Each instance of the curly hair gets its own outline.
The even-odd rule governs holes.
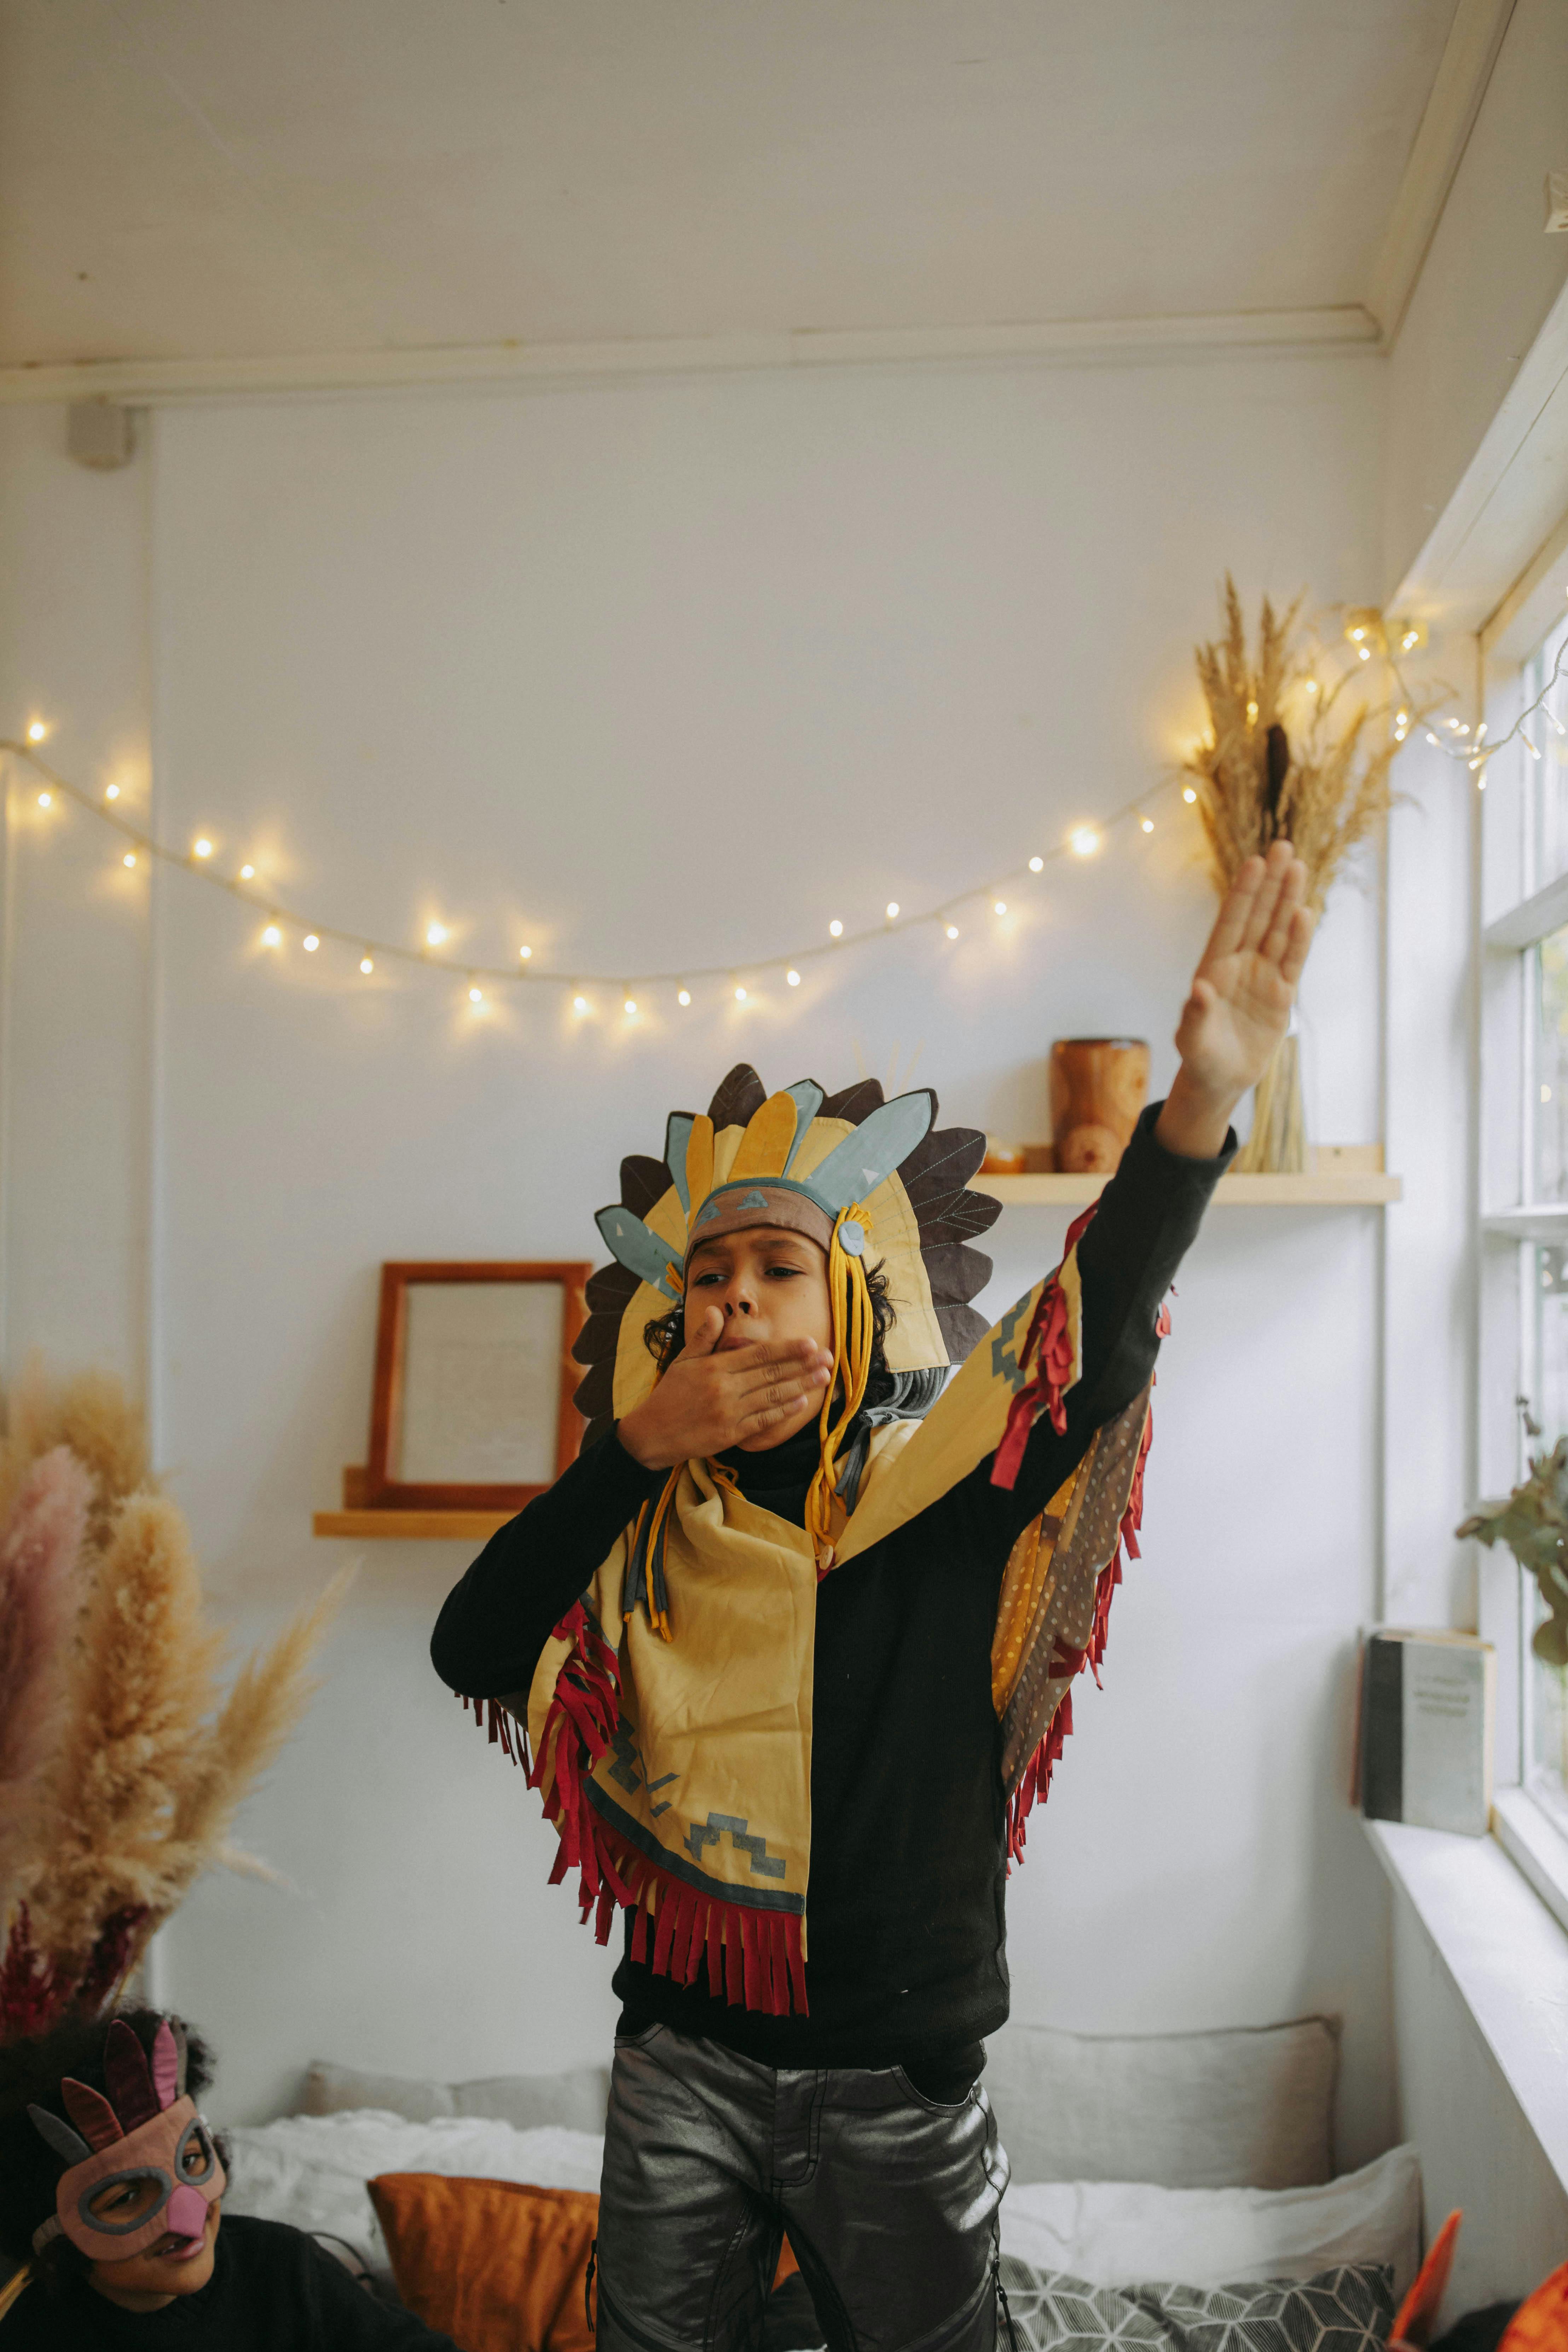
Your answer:
[[[871,1306],[873,1327],[870,1366],[870,1378],[876,1381],[888,1374],[884,1342],[897,1318],[886,1276],[880,1263],[865,1270],[866,1285]],[[644,1343],[654,1357],[661,1376],[684,1350],[684,1302],[678,1302],[666,1315],[650,1319],[644,1328]]]
[[[92,2266],[88,2257],[65,2236],[53,2239],[39,2258],[32,2254],[34,2231],[56,2211],[58,2182],[67,2165],[47,2146],[26,2113],[29,2104],[38,2105],[70,2122],[60,2094],[61,2079],[68,2075],[107,2095],[103,2053],[111,2017],[71,2017],[46,2034],[0,2046],[0,2254],[18,2266],[34,2260],[37,2276],[51,2290],[60,2293],[88,2275]],[[197,2099],[214,2079],[214,2055],[200,2036],[186,2029],[186,2093]],[[164,2013],[141,2006],[114,2012],[131,2028],[149,2057]],[[230,2157],[222,2137],[216,2142],[226,2171]]]

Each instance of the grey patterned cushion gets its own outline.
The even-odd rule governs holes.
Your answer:
[[[1393,2273],[1384,2265],[1345,2265],[1302,2282],[1237,2284],[1207,2290],[1162,2283],[1107,2289],[1004,2257],[999,2270],[1020,2352],[1376,2352],[1388,2337],[1394,2317]],[[1006,2343],[1005,2327],[999,2330],[999,2347]]]

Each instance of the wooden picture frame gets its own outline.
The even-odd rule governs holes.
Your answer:
[[[516,1511],[549,1486],[575,1458],[584,1425],[572,1401],[583,1371],[570,1353],[586,1318],[588,1262],[422,1261],[383,1265],[364,1505],[372,1508]]]

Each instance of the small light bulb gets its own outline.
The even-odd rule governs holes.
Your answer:
[[[1090,826],[1081,826],[1074,830],[1070,837],[1070,845],[1075,854],[1086,857],[1095,853],[1100,845],[1100,836]]]
[[[1408,725],[1408,714],[1405,710],[1402,709],[1396,713],[1395,724],[1400,727],[1405,727]]]
[[[1317,695],[1320,691],[1320,682],[1314,677],[1309,677],[1305,683],[1305,690],[1310,695]]]
[[[1029,870],[1035,874],[1043,871],[1044,858],[1037,855],[1031,857],[1028,862]]]
[[[482,990],[476,985],[469,988],[468,994],[469,1002],[476,1005],[482,1003],[484,1000]]]
[[[837,938],[842,936],[844,927],[842,921],[836,919],[830,922],[828,927],[831,937]]]
[[[1256,700],[1249,699],[1247,705],[1247,717],[1249,724],[1256,722],[1258,715],[1258,706]]]
[[[1414,648],[1419,642],[1418,633],[1415,630],[1408,630],[1403,636],[1401,642],[1403,650],[1408,651]]]
[[[447,931],[446,927],[437,922],[431,922],[427,928],[426,936],[427,944],[433,947],[441,945],[447,938]]]
[[[29,724],[26,732],[29,742],[37,743],[45,740],[47,730],[46,723],[40,720],[36,719]]]
[[[678,1003],[682,1006],[689,1006],[692,1001],[689,991],[683,988],[678,992]]]
[[[1536,761],[1540,761],[1542,756],[1541,751],[1528,736],[1521,735],[1521,740],[1530,754]]]
[[[1363,662],[1370,660],[1371,655],[1369,648],[1363,646],[1358,649],[1358,658]]]
[[[239,879],[247,880],[254,878],[256,871],[255,866],[247,862],[239,870]]]
[[[885,911],[889,920],[896,919],[900,912],[900,904],[896,901],[889,901]]]
[[[1552,1090],[1550,1085],[1544,1083],[1541,1085],[1540,1097],[1542,1105],[1550,1102],[1552,1098]]]
[[[319,948],[321,943],[319,936],[312,932],[306,934],[302,941],[302,945],[306,952],[315,952]]]
[[[521,960],[525,961],[531,959],[533,951],[531,945],[525,944],[520,947],[519,952]]]
[[[737,985],[734,990],[734,997],[737,1002],[745,1002],[747,998],[747,992],[744,986]]]
[[[120,795],[121,787],[118,784],[110,784],[106,789],[105,798],[110,801],[117,799]]]
[[[588,1000],[583,994],[577,994],[573,998],[574,1009],[578,1014],[585,1013],[588,1009]]]
[[[786,972],[786,984],[793,988],[801,985],[801,975],[797,969],[791,968]]]
[[[367,954],[361,959],[359,968],[362,974],[368,975],[374,971],[374,960]]]
[[[1479,744],[1484,738],[1488,731],[1488,722],[1483,722],[1476,729],[1476,740]]]
[[[137,862],[135,853],[128,852],[123,856],[122,863],[126,868],[133,868]]]
[[[1183,794],[1184,802],[1189,804],[1194,803],[1197,797],[1196,790],[1190,785],[1184,788]]]
[[[198,838],[194,845],[194,854],[197,858],[205,859],[213,854],[214,845],[211,840],[204,836]]]
[[[1445,722],[1451,730],[1458,732],[1466,731],[1461,722],[1451,717]]]
[[[263,943],[270,947],[278,947],[281,941],[281,930],[276,924],[270,924],[264,929],[262,935]]]
[[[628,995],[624,1000],[624,1011],[628,1015],[635,1015],[637,1010],[637,1001]]]
[[[37,798],[37,803],[40,807],[47,809],[51,805],[52,796],[47,790],[39,792]]]
[[[1366,636],[1366,631],[1364,627],[1359,625],[1350,630],[1349,635],[1352,642],[1360,643]]]
[[[950,923],[945,926],[945,935],[950,940],[956,940],[959,936],[958,927]]]
[[[1486,788],[1486,780],[1484,772],[1477,776],[1477,787],[1479,791],[1484,792]]]
[[[1441,748],[1438,737],[1429,729],[1426,732],[1426,740],[1435,748]]]
[[[1152,833],[1154,828],[1153,821],[1146,817],[1142,820],[1142,831],[1146,834]]]
[[[1007,911],[1006,904],[1004,900],[998,899],[994,902],[994,912],[998,917],[1005,917]]]

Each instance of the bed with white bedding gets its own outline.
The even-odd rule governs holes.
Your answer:
[[[1002,2214],[1002,2255],[1020,2343],[1042,2350],[1072,2337],[1182,2347],[1219,2321],[1237,2346],[1281,2352],[1307,2328],[1324,2352],[1359,2352],[1378,2340],[1420,2260],[1420,2174],[1414,2149],[1397,2147],[1351,2175],[1333,2177],[1331,2125],[1338,2036],[1324,2020],[1274,2028],[1173,2036],[1079,2037],[1044,2028],[1011,2026],[993,2042],[984,2081],[1015,2168]],[[234,2127],[229,2209],[286,2221],[340,2242],[389,2287],[388,2258],[365,2184],[384,2172],[428,2172],[596,2190],[607,2075],[602,2068],[450,2085],[316,2064],[307,2078],[300,2113],[258,2126]],[[819,2343],[807,2318],[794,2329],[781,2311],[771,2346]],[[1254,2282],[1250,2302],[1197,2305],[1239,2282]]]

